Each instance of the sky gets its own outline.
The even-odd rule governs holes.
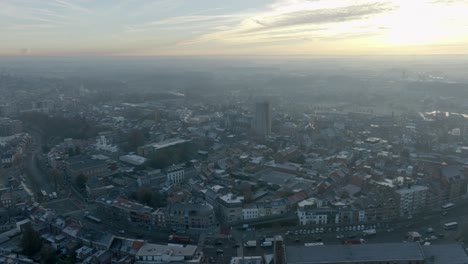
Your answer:
[[[468,0],[386,0],[378,1],[356,0],[141,0],[0,0],[0,55],[45,56],[77,56],[86,55],[109,56],[139,56],[266,55],[343,55],[468,54]]]

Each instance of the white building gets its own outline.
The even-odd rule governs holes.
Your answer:
[[[131,154],[126,155],[120,156],[119,160],[130,164],[135,166],[139,166],[144,164],[147,160],[146,158],[137,155]]]
[[[319,224],[326,224],[331,223],[330,221],[334,220],[336,213],[331,208],[327,207],[322,207],[322,201],[315,198],[310,198],[305,200],[298,203],[297,215],[300,225]]]
[[[243,219],[245,220],[254,219],[259,217],[259,210],[256,205],[251,206],[253,207],[244,208],[242,209]]]
[[[182,165],[174,165],[166,169],[167,180],[169,184],[179,184],[183,182],[184,181],[185,171],[184,166]]]
[[[197,251],[197,246],[193,245],[183,245],[173,244],[163,245],[147,243],[141,247],[136,254],[135,259],[136,259],[135,264],[148,264],[169,263],[173,262],[182,263],[190,262],[191,263],[200,263],[201,258],[202,254]]]
[[[416,185],[412,185],[414,186],[410,186],[403,188],[399,189],[395,191],[398,197],[399,205],[399,212],[401,217],[407,216],[411,216],[420,212],[424,210],[426,207],[428,188],[424,186]]]

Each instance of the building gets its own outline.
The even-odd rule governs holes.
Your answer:
[[[152,224],[158,227],[166,227],[166,208],[159,208],[152,212],[151,214]]]
[[[138,147],[137,153],[141,156],[146,157],[150,157],[157,154],[162,151],[167,149],[181,145],[186,143],[190,141],[178,138],[173,138],[167,140]]]
[[[246,220],[255,219],[259,217],[259,212],[258,208],[256,204],[253,204],[243,208],[242,210],[243,220]]]
[[[228,193],[228,194],[218,197],[217,201],[219,206],[220,213],[221,219],[224,223],[230,223],[238,221],[242,221],[243,215],[243,210],[242,212],[243,207],[244,197],[240,196],[237,196],[231,193]]]
[[[263,136],[261,137],[267,136],[271,134],[271,124],[272,120],[271,113],[271,109],[270,102],[266,101],[261,101],[263,102],[257,102],[255,105],[253,123],[252,125],[253,131],[257,136]]]
[[[167,182],[170,184],[179,184],[183,182],[184,180],[185,172],[185,168],[183,164],[178,164],[180,165],[174,165],[170,167],[165,170],[167,177]]]
[[[284,199],[279,199],[271,200],[269,199],[261,202],[257,202],[258,213],[258,217],[265,217],[277,215],[282,215],[289,211],[288,204],[288,202]]]
[[[22,131],[22,122],[19,120],[14,120],[7,118],[0,118],[0,137],[9,136],[19,133]]]
[[[297,214],[300,225],[319,224],[335,224],[336,220],[337,210],[328,206],[325,206],[321,200],[314,198],[309,198],[309,199],[302,201],[298,203]]]
[[[100,159],[95,159],[88,156],[74,156],[70,158],[65,162],[66,171],[69,177],[75,178],[79,175],[83,175],[89,177],[87,178],[93,177],[97,177],[108,176],[110,172],[109,168],[107,161]]]
[[[382,243],[380,244],[340,245],[308,246],[288,246],[285,250],[285,263],[292,264],[333,264],[337,263],[348,264],[410,264],[461,264],[468,263],[468,257],[460,244],[422,246],[418,243]]]
[[[215,219],[213,206],[207,203],[200,204],[194,203],[176,203],[168,205],[166,219],[166,224],[173,229],[181,230],[192,229],[208,229],[214,227],[215,223]]]
[[[193,245],[177,245],[173,244],[165,245],[147,243],[141,247],[136,254],[135,259],[135,264],[147,264],[168,263],[175,262],[180,263],[184,263],[188,261],[191,263],[200,263],[201,258],[202,254],[197,250],[197,246]]]
[[[13,200],[12,193],[10,192],[5,192],[1,194],[0,200],[4,208],[10,208],[13,204]]]
[[[418,185],[409,185],[405,188],[402,188],[395,191],[397,195],[397,199],[400,217],[409,217],[416,214],[421,212],[426,209],[428,189],[427,187]]]
[[[454,202],[458,201],[461,197],[467,193],[467,181],[464,174],[464,170],[462,166],[447,166],[441,169],[441,184],[443,188],[444,192],[443,193],[443,197],[444,201],[449,202]]]
[[[124,162],[135,166],[139,166],[143,165],[146,161],[147,159],[143,157],[137,155],[131,154],[127,154],[129,155],[124,155],[119,157],[119,160]]]
[[[106,200],[103,198],[97,200],[98,205],[107,213],[108,217],[112,220],[122,220],[132,222],[150,224],[154,218],[152,214],[155,210],[151,207],[141,204],[129,201],[123,198],[119,197],[114,200]]]

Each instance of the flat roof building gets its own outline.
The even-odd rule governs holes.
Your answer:
[[[185,261],[190,261],[196,263],[194,260],[201,258],[201,254],[197,253],[197,246],[193,245],[177,245],[173,244],[165,245],[147,243],[141,247],[136,254],[135,258],[136,260],[136,264],[168,263],[174,262],[181,263],[185,263]]]
[[[438,264],[464,264],[468,263],[468,257],[460,244],[443,245],[434,245],[422,246],[418,243],[382,243],[380,244],[342,245],[329,245],[312,247],[302,246],[288,246],[285,250],[285,261],[289,264],[333,264],[337,263],[350,264],[382,264],[386,263],[399,264],[417,263],[421,264],[425,263]]]

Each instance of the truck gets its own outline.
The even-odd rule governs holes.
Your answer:
[[[245,245],[244,246],[248,248],[249,247],[256,247],[257,245],[257,241],[253,240],[252,240],[245,242]]]
[[[322,242],[317,242],[313,243],[305,243],[304,246],[322,246],[325,244]]]
[[[364,236],[371,236],[376,235],[377,231],[376,233],[376,229],[366,229],[368,230],[364,230],[363,233]]]
[[[448,203],[442,206],[443,211],[444,210],[448,210],[451,209],[456,205],[452,203]]]
[[[265,241],[261,243],[261,247],[271,247],[273,244],[273,242],[271,241]]]

